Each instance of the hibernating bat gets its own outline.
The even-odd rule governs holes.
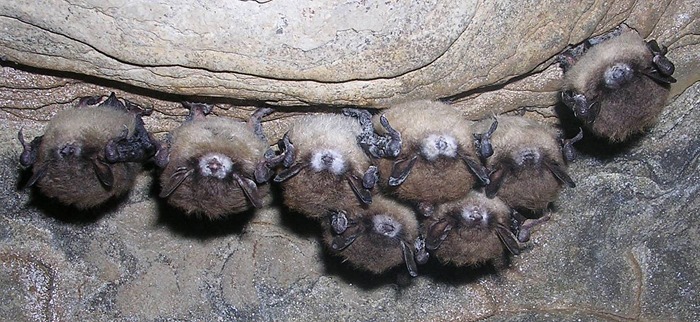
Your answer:
[[[270,148],[261,130],[261,118],[273,111],[269,109],[258,109],[247,123],[223,117],[207,116],[214,108],[209,104],[184,102],[183,105],[190,109],[190,116],[182,125],[170,132],[166,143],[160,147],[156,156],[156,164],[163,169],[160,176],[161,190],[160,196],[167,199],[168,203],[182,210],[187,214],[203,215],[211,219],[215,219],[263,206],[263,198],[268,194],[269,188],[265,183],[269,178],[265,168],[265,156]]]
[[[369,157],[358,144],[357,140],[362,131],[359,122],[351,117],[335,114],[305,116],[295,122],[282,140],[283,168],[273,180],[282,184],[284,203],[290,208],[317,220],[324,217],[330,209],[339,209],[356,205],[367,205],[372,203],[372,191],[377,179],[377,168],[373,166]]]
[[[510,116],[499,116],[493,121],[484,119],[477,127],[486,132],[476,136],[479,138],[478,145],[484,150],[479,154],[493,154],[484,161],[490,172],[490,182],[485,188],[486,196],[491,197],[497,196],[512,208],[537,212],[546,208],[550,202],[555,200],[563,186],[575,187],[575,183],[567,173],[567,162],[573,160],[574,154],[572,144],[583,138],[581,133],[571,140],[561,140],[558,133],[550,126],[524,117]]]
[[[43,135],[35,138],[29,143],[25,142],[21,129],[17,135],[24,148],[19,160],[23,167],[31,167],[32,175],[27,184],[29,186],[36,185],[43,194],[65,204],[84,209],[95,207],[111,199],[125,194],[132,188],[137,174],[141,168],[141,163],[152,156],[156,150],[155,142],[145,128],[141,116],[151,113],[132,103],[118,99],[114,93],[109,96],[95,96],[82,98],[76,108],[60,111],[51,120],[47,126]]]
[[[382,273],[390,269],[405,264],[411,276],[417,276],[417,270],[414,252],[414,244],[418,234],[418,224],[415,214],[408,208],[390,199],[377,195],[371,205],[365,207],[356,205],[329,210],[326,221],[322,221],[323,225],[323,239],[326,246],[332,253],[342,258],[357,268],[377,274]]]
[[[667,48],[659,45],[655,40],[646,42],[633,30],[622,27],[608,34],[590,39],[581,45],[567,51],[560,56],[561,66],[565,69],[564,82],[561,94],[562,100],[591,131],[614,142],[623,141],[632,135],[641,132],[655,121],[665,104],[669,94],[669,84],[676,81],[672,76],[675,67],[665,56]]]
[[[489,198],[480,192],[472,191],[469,195],[459,200],[440,204],[436,209],[434,215],[424,220],[421,226],[421,234],[425,239],[426,250],[441,263],[462,266],[480,265],[503,257],[506,249],[513,254],[519,254],[522,247],[518,240],[511,230],[511,208],[497,198]]]
[[[464,197],[473,187],[487,184],[489,180],[485,169],[479,161],[474,144],[472,122],[464,118],[460,112],[447,104],[435,101],[422,100],[400,104],[383,111],[384,115],[394,129],[400,133],[402,147],[400,153],[394,159],[388,158],[378,159],[381,178],[380,184],[385,191],[402,200],[412,202],[423,215],[430,215],[435,204],[442,203]],[[375,132],[381,135],[388,135],[386,126],[382,126],[380,116],[374,116]]]

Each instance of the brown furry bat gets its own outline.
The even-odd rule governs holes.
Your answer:
[[[248,124],[221,117],[207,116],[213,107],[204,103],[182,103],[191,110],[189,119],[169,134],[168,143],[160,148],[156,157],[156,162],[163,170],[160,178],[162,190],[160,196],[167,199],[170,204],[190,214],[202,214],[209,218],[213,219],[245,211],[254,207],[262,207],[263,199],[268,192],[268,186],[256,184],[265,182],[270,176],[260,175],[264,168],[265,155],[269,148],[260,126],[261,118],[270,113],[271,109],[261,109],[255,112]]]
[[[559,192],[564,184],[575,188],[575,184],[566,171],[566,162],[571,161],[574,156],[572,144],[581,139],[582,133],[570,140],[559,140],[556,131],[551,127],[523,117],[507,116],[499,116],[493,123],[486,121],[481,122],[478,127],[482,129],[491,127],[486,133],[476,136],[480,138],[478,144],[482,150],[481,154],[494,154],[486,160],[486,166],[491,171],[489,184],[485,187],[486,195],[491,198],[497,196],[512,208],[538,211],[546,208],[548,204],[557,198]]]
[[[497,198],[487,198],[484,194],[473,191],[461,200],[441,204],[437,208],[434,215],[424,221],[421,228],[422,234],[425,238],[425,246],[428,251],[443,264],[452,264],[456,266],[462,266],[479,265],[494,260],[498,260],[502,258],[505,249],[516,255],[520,253],[521,245],[511,230],[511,208]]]
[[[324,217],[330,209],[339,209],[355,205],[366,205],[372,202],[371,190],[377,179],[377,169],[371,163],[370,159],[358,144],[357,139],[361,132],[360,124],[353,118],[340,115],[310,115],[302,118],[293,125],[283,140],[284,168],[273,180],[282,183],[285,204],[290,208],[315,219]]]
[[[154,142],[144,127],[141,115],[151,113],[126,100],[120,101],[113,92],[109,97],[99,96],[82,98],[76,108],[61,111],[54,116],[47,126],[44,135],[37,137],[30,143],[26,143],[20,129],[18,137],[24,149],[20,157],[20,164],[25,167],[32,167],[32,176],[26,185],[36,185],[43,194],[65,204],[84,209],[95,207],[113,198],[126,194],[133,185],[136,175],[141,168],[140,163],[154,155],[156,148]]]
[[[405,263],[410,274],[415,277],[417,272],[413,246],[418,234],[418,223],[414,214],[409,208],[403,206],[392,200],[379,196],[375,196],[373,203],[367,207],[356,205],[345,208],[330,210],[327,221],[323,222],[323,240],[332,253],[343,258],[357,268],[378,274]]]
[[[437,101],[416,101],[398,105],[384,111],[385,117],[401,135],[402,147],[400,154],[394,159],[379,159],[380,172],[383,178],[380,183],[385,190],[400,199],[416,203],[420,212],[425,215],[430,215],[435,204],[446,202],[464,197],[476,184],[487,184],[489,179],[476,154],[472,129],[472,122],[465,119],[460,112],[448,105]],[[375,130],[382,135],[386,133],[385,127],[380,126],[379,117],[375,117]]]
[[[645,42],[635,31],[628,28],[621,28],[609,34],[590,39],[578,47],[569,50],[560,56],[561,64],[565,71],[564,85],[562,91],[562,100],[596,135],[608,138],[612,141],[623,141],[632,135],[640,132],[653,123],[663,108],[669,95],[669,84],[676,81],[672,76],[675,67],[665,56],[667,49],[653,41]]]

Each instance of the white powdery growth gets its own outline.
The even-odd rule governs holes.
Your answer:
[[[316,152],[312,155],[310,163],[312,168],[314,172],[319,172],[325,170],[327,170],[335,175],[342,175],[345,171],[346,163],[345,159],[339,152],[332,150],[322,150]]]
[[[634,72],[628,64],[624,63],[617,63],[612,66],[607,68],[604,73],[604,79],[606,87],[614,89],[620,88],[623,84],[627,82],[634,76]]]
[[[385,236],[392,238],[397,236],[401,230],[402,225],[396,221],[392,217],[385,215],[377,215],[372,218],[373,227],[376,232]]]
[[[522,166],[529,164],[539,164],[541,158],[541,154],[539,149],[528,148],[515,151],[513,158],[517,165]]]
[[[487,210],[481,207],[475,205],[471,205],[463,208],[461,215],[463,219],[467,222],[475,225],[480,223],[486,225],[489,219],[489,215]]]
[[[453,136],[432,134],[423,140],[421,147],[421,153],[426,159],[430,161],[434,160],[440,156],[445,156],[451,158],[456,157],[458,145],[456,140]]]
[[[216,153],[209,153],[200,158],[199,163],[200,172],[204,176],[210,177],[214,177],[219,179],[223,179],[231,172],[233,164],[232,160],[228,157],[224,155]]]

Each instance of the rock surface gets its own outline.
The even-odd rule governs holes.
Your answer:
[[[407,4],[401,1],[194,1],[176,0],[164,2],[144,1],[43,1],[40,6],[28,1],[3,1],[0,6],[0,57],[25,65],[98,77],[167,93],[227,97],[245,100],[265,101],[280,105],[317,104],[376,106],[407,99],[448,97],[505,82],[540,71],[551,63],[553,57],[569,45],[578,43],[592,35],[604,32],[623,22],[638,30],[645,37],[655,38],[672,49],[671,57],[680,67],[676,74],[681,90],[699,79],[700,8],[695,0],[629,0],[572,2],[557,0],[529,1],[510,6],[496,1],[423,1]]]
[[[287,1],[176,1],[102,5],[95,1],[48,1],[38,10],[20,1],[0,2],[0,57],[20,64],[3,62],[0,69],[0,285],[0,316],[8,321],[195,320],[489,320],[496,321],[661,320],[700,321],[700,241],[700,160],[700,9],[694,1],[615,1],[575,4],[541,1],[508,8],[493,2],[422,2],[406,8],[394,0],[377,3],[362,1],[312,3]],[[356,104],[377,106],[409,98],[451,97],[465,114],[473,118],[519,110],[555,123],[558,110],[556,92],[562,75],[551,59],[567,45],[612,28],[622,21],[670,47],[669,57],[677,67],[673,96],[658,123],[648,134],[624,146],[611,146],[588,138],[576,147],[583,153],[570,170],[578,188],[565,190],[555,204],[554,218],[534,232],[531,248],[513,259],[507,269],[448,269],[430,265],[419,267],[421,276],[410,280],[394,273],[375,277],[353,271],[323,252],[314,223],[281,210],[278,203],[242,218],[216,223],[184,218],[159,202],[151,171],[143,173],[130,196],[99,211],[82,213],[57,205],[20,185],[27,179],[17,163],[21,148],[15,136],[21,127],[28,138],[40,134],[54,112],[74,105],[80,97],[116,91],[118,95],[154,109],[154,115],[145,118],[147,128],[160,136],[180,123],[187,111],[178,102],[190,95],[217,104],[216,114],[245,120],[259,102],[286,105]],[[263,124],[272,142],[280,137],[296,114],[326,111],[335,107],[283,107]]]
[[[315,225],[294,214],[282,212],[277,205],[235,220],[216,223],[184,218],[158,202],[150,172],[143,173],[129,198],[100,211],[81,213],[51,203],[30,190],[18,188],[24,178],[17,162],[20,148],[15,135],[22,124],[28,136],[41,133],[42,122],[61,104],[50,104],[52,90],[107,92],[107,88],[58,78],[31,75],[6,67],[3,72],[17,80],[16,89],[32,82],[34,90],[0,90],[6,98],[11,91],[25,95],[27,102],[4,101],[1,110],[8,121],[0,124],[0,203],[3,207],[0,223],[0,314],[7,320],[321,320],[514,320],[523,321],[612,320],[699,320],[700,243],[696,237],[700,232],[700,127],[700,82],[687,89],[666,108],[657,126],[639,140],[622,147],[609,147],[593,140],[579,146],[584,155],[569,170],[578,187],[564,191],[555,205],[553,219],[535,231],[530,249],[514,259],[503,271],[446,269],[431,265],[419,267],[422,275],[409,281],[393,274],[375,277],[352,271],[322,251]],[[149,126],[157,128],[181,120],[180,116],[157,115]],[[217,112],[244,117],[251,111],[217,109]],[[269,129],[283,128],[288,118],[264,124]],[[172,104],[132,95],[155,106]],[[12,102],[35,109],[13,108]]]

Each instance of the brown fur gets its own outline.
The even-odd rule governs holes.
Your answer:
[[[357,137],[361,130],[359,124],[355,119],[339,115],[314,115],[304,117],[293,125],[289,132],[289,137],[296,150],[295,162],[309,163],[312,153],[324,149],[335,150],[347,159],[348,170],[360,179],[371,164],[370,159],[357,144]],[[346,179],[342,176],[337,176],[327,171],[315,172],[308,167],[282,183],[285,205],[314,219],[319,219],[325,216],[329,209],[337,209],[361,204]]]
[[[447,219],[453,223],[453,228],[447,235],[446,239],[441,243],[439,248],[431,253],[442,263],[462,266],[479,265],[494,260],[498,260],[503,256],[505,248],[495,231],[494,226],[498,224],[510,227],[510,208],[497,198],[490,199],[481,193],[471,192],[468,196],[460,200],[443,204],[438,207],[435,214],[422,223],[423,235],[427,235],[429,227],[433,224]],[[460,212],[465,206],[476,206],[485,208],[491,216],[487,227],[468,227],[459,224],[460,220],[455,212]]]
[[[439,203],[457,199],[467,194],[475,184],[476,180],[473,174],[460,159],[440,159],[433,162],[427,162],[423,159],[419,157],[410,174],[406,180],[400,186],[392,187],[387,185],[387,178],[391,172],[393,160],[389,159],[382,159],[378,160],[378,164],[381,175],[381,179],[380,184],[384,191],[397,197],[402,200],[417,202]]]
[[[640,72],[651,67],[653,56],[640,36],[634,31],[627,31],[619,36],[592,47],[581,57],[565,75],[564,90],[572,90],[585,96],[589,103],[596,102],[600,103],[600,111],[590,128],[598,135],[608,138],[613,141],[623,141],[631,135],[642,131],[654,122],[664,106],[669,94],[668,86],[659,84]],[[635,75],[632,80],[618,89],[610,89],[604,86],[601,80],[606,69],[615,64],[622,62],[629,64],[635,71]]]
[[[104,149],[110,139],[118,138],[126,126],[130,133],[134,131],[135,115],[109,107],[97,106],[77,108],[61,111],[55,115],[47,127],[37,154],[37,160],[32,169],[34,174],[45,169],[46,173],[36,183],[41,192],[47,196],[54,198],[67,205],[73,205],[80,209],[85,209],[97,206],[112,198],[124,195],[133,186],[136,175],[141,168],[140,164],[131,162],[113,164],[109,165],[113,171],[114,181],[112,188],[104,187],[96,175],[90,158],[94,157],[104,161]],[[79,145],[82,150],[81,158],[73,157],[63,160],[57,156],[57,149],[69,143]]]
[[[669,89],[644,76],[640,76],[633,79],[627,86],[610,93],[599,96],[599,101],[602,106],[598,115],[590,127],[597,135],[606,137],[615,142],[620,142],[654,124],[658,116],[663,109],[669,94]]]
[[[326,220],[323,230],[323,240],[328,249],[334,254],[342,258],[358,269],[365,270],[377,274],[384,272],[392,268],[405,264],[404,257],[400,243],[405,241],[411,248],[418,234],[418,223],[414,214],[411,210],[389,199],[377,196],[373,202],[367,209],[357,206],[345,208],[348,219],[358,221],[362,226],[362,231],[352,244],[340,251],[333,251],[331,246],[334,236]],[[386,215],[401,224],[402,228],[398,235],[392,238],[377,233],[372,230],[372,217],[378,215]]]
[[[548,204],[556,199],[563,185],[544,165],[522,167],[515,164],[512,155],[523,149],[535,149],[548,161],[566,168],[557,132],[551,127],[523,117],[507,116],[498,116],[498,126],[491,139],[494,153],[486,162],[486,166],[491,172],[502,168],[510,170],[498,191],[498,197],[513,208],[537,211],[546,208]],[[492,123],[491,118],[479,123],[479,129],[484,132]]]
[[[449,135],[455,138],[460,146],[460,152],[470,156],[475,161],[479,160],[475,153],[472,125],[459,111],[448,105],[440,102],[426,100],[406,103],[395,106],[383,112],[392,126],[401,133],[403,144],[402,150],[397,160],[408,158],[419,154],[421,141],[431,134],[442,134]],[[382,159],[378,161],[381,177],[380,183],[383,188],[400,199],[415,202],[440,203],[460,198],[466,195],[478,180],[461,159],[457,158],[451,159],[443,157],[439,158],[434,161],[429,161],[419,156],[410,174],[402,184],[396,187],[389,187],[386,180],[390,175],[394,160],[388,159]],[[374,120],[376,132],[385,133],[377,115]]]
[[[212,219],[218,218],[230,214],[240,213],[253,207],[246,197],[239,184],[229,175],[221,180],[200,175],[198,163],[200,157],[208,153],[217,153],[228,156],[234,162],[233,171],[246,178],[253,178],[256,165],[264,159],[264,154],[268,147],[266,143],[259,139],[245,123],[235,121],[230,119],[209,116],[204,118],[189,121],[172,131],[171,135],[170,160],[160,176],[161,186],[164,190],[171,182],[171,178],[178,168],[185,167],[195,170],[167,199],[170,204],[183,210],[188,214],[202,214]],[[268,185],[260,185],[257,190],[261,198],[268,194],[269,190]]]

